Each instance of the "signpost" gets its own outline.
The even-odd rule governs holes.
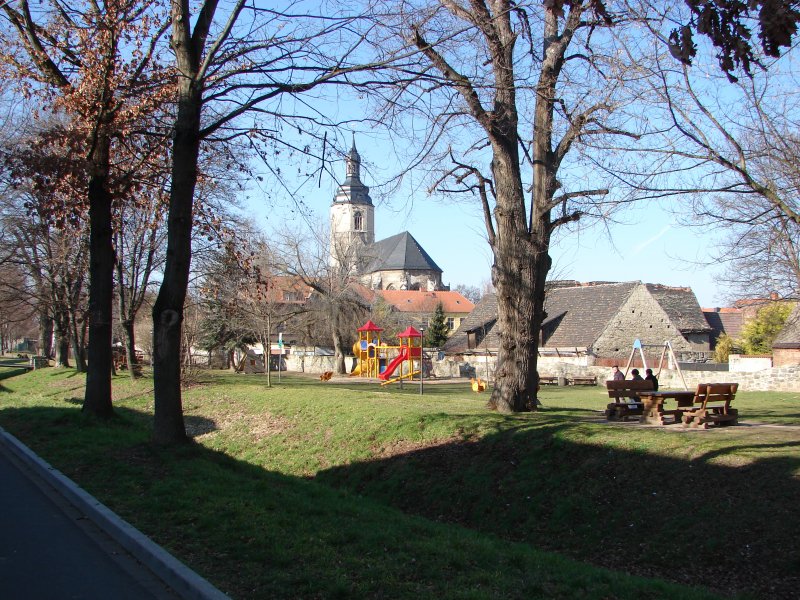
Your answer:
[[[424,357],[424,328],[420,327],[420,332],[421,336],[420,345],[420,395],[424,395]]]
[[[282,332],[278,332],[278,346],[279,350],[278,367],[278,380],[280,384],[281,378],[281,366],[283,354],[284,345],[283,344]]]

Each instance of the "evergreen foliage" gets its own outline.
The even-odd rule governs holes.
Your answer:
[[[730,353],[733,353],[736,348],[734,339],[729,336],[725,333],[722,333],[717,340],[714,352],[714,360],[719,363],[723,363],[728,362]]]
[[[426,331],[425,344],[430,347],[442,347],[448,338],[449,331],[442,303],[440,301],[436,307],[433,316],[430,321],[429,329]]]

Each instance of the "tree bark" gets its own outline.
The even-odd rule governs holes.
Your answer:
[[[178,112],[174,131],[172,179],[168,220],[167,253],[163,279],[153,311],[154,338],[153,342],[154,354],[153,358],[155,407],[153,441],[160,445],[176,444],[188,441],[183,418],[181,392],[181,329],[191,261],[191,237],[193,221],[193,202],[200,142],[200,117],[202,102],[202,94],[189,78],[181,78],[179,94]],[[176,51],[180,65],[181,53]]]
[[[56,308],[54,322],[55,350],[55,367],[69,368],[69,320],[65,310]]]
[[[488,406],[504,413],[531,410],[536,408],[538,337],[544,314],[544,282],[551,263],[546,247],[528,233],[523,190],[516,141],[498,136],[493,144],[493,173],[496,195],[492,277],[498,304],[498,321],[496,326],[501,334],[494,388]]]
[[[124,320],[121,323],[125,339],[126,363],[127,362],[129,374],[132,378],[138,378],[141,373],[141,367],[138,363],[135,350],[135,334],[133,321],[129,320]]]
[[[107,187],[109,165],[110,139],[101,131],[95,141],[96,146],[92,154],[92,173],[90,177],[88,194],[89,202],[90,236],[89,261],[89,320],[88,359],[85,395],[82,410],[102,418],[110,418],[113,413],[111,389],[113,300],[113,274],[115,259],[112,237],[112,197]]]
[[[38,322],[39,320],[39,330],[38,355],[50,358],[52,357],[53,343],[53,331],[54,327],[53,318],[45,312],[40,312]]]
[[[75,364],[75,368],[77,372],[82,373],[87,371],[87,366],[80,338],[77,329],[72,325],[69,337],[69,341],[72,351]]]
[[[331,323],[331,330],[334,347],[334,369],[337,374],[347,374],[346,368],[345,359],[343,349],[342,336],[340,330],[338,315],[336,313],[338,308],[332,305],[333,313]]]

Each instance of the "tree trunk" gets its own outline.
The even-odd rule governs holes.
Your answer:
[[[69,329],[68,318],[64,309],[56,309],[54,321],[55,351],[55,367],[69,368]]]
[[[347,374],[345,360],[343,350],[342,337],[339,326],[339,318],[334,314],[331,325],[331,330],[334,347],[334,369],[337,374]],[[336,312],[337,308],[333,307],[334,313]]]
[[[137,361],[135,349],[135,334],[133,321],[129,320],[124,320],[121,323],[125,339],[125,344],[126,358],[129,374],[131,378],[138,378],[141,373],[141,367]]]
[[[188,441],[183,418],[181,392],[181,330],[190,269],[194,190],[197,179],[197,165],[200,141],[200,115],[202,103],[201,93],[187,77],[181,79],[179,94],[178,111],[174,132],[172,176],[168,219],[167,254],[163,279],[153,311],[154,338],[153,343],[153,358],[155,406],[153,439],[156,444],[165,445]],[[180,64],[182,52],[176,51]]]
[[[39,328],[38,355],[50,358],[52,357],[53,343],[53,335],[54,325],[53,318],[45,312],[39,313]]]
[[[264,349],[264,361],[266,377],[266,384],[268,388],[271,387],[271,373],[270,369],[271,355],[271,319],[268,315],[267,320],[267,329],[262,332],[262,345]]]
[[[70,368],[69,359],[69,340],[68,336],[60,336],[56,333],[56,339],[55,366],[57,367]]]
[[[75,331],[71,331],[69,338],[69,344],[72,349],[72,352],[75,363],[75,368],[77,372],[82,373],[87,371],[87,367],[85,358],[83,355],[83,349],[81,346],[80,341]]]
[[[89,185],[90,252],[89,259],[89,319],[88,364],[84,402],[82,410],[102,418],[109,418],[113,413],[111,390],[112,355],[113,273],[115,256],[112,240],[112,198],[107,188],[107,176],[109,168],[109,149],[110,141],[102,132],[98,135],[92,161],[93,165]]]
[[[496,189],[495,234],[493,245],[494,263],[492,269],[492,280],[496,290],[498,309],[498,328],[500,340],[494,388],[488,406],[501,412],[516,412],[536,409],[538,337],[543,318],[544,283],[551,261],[546,248],[528,233],[524,197],[515,139],[507,139],[498,132],[492,145],[494,158],[492,166]],[[509,130],[516,131],[515,123]]]

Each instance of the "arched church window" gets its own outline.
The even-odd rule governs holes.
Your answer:
[[[361,212],[356,212],[354,215],[354,229],[359,231],[363,229],[363,216]]]

